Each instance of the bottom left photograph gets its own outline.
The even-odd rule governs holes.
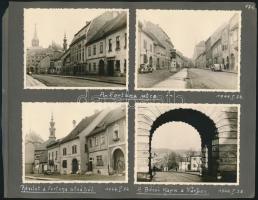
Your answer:
[[[23,182],[97,182],[127,182],[128,169],[127,158],[128,147],[127,108],[127,103],[70,103],[22,102],[22,109],[23,159]]]

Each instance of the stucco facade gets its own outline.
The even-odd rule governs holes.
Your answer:
[[[71,140],[71,141],[60,144],[60,162],[61,166],[60,171],[61,174],[69,174],[76,173],[81,170],[80,169],[81,162],[80,157],[80,143],[79,138],[77,139]],[[74,150],[75,149],[77,150]]]
[[[92,171],[94,173],[109,175],[115,173],[125,173],[126,161],[126,131],[125,126],[126,128],[126,121],[124,116],[123,118],[107,126],[106,129],[100,132],[89,135],[87,138],[88,143],[87,143],[89,155],[89,171]]]

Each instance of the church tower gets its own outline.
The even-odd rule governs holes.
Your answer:
[[[64,34],[63,45],[63,50],[66,51],[67,49],[67,41],[66,34]]]
[[[39,47],[39,40],[37,36],[37,32],[36,25],[35,23],[34,36],[32,40],[32,47]]]
[[[49,131],[50,133],[49,140],[55,140],[56,139],[55,134],[55,129],[56,131],[55,127],[55,123],[53,118],[53,114],[52,112],[51,118]]]

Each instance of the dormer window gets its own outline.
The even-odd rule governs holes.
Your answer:
[[[113,130],[113,141],[118,141],[120,139],[119,136],[119,126],[117,125],[116,124]]]

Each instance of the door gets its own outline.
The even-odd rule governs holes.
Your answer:
[[[113,76],[114,74],[114,60],[110,60],[108,61],[107,62],[108,74],[109,76]]]
[[[99,75],[104,75],[105,74],[104,65],[105,65],[103,60],[100,60],[99,63]]]
[[[92,171],[93,167],[92,166],[92,161],[89,161],[88,171]]]
[[[113,155],[114,159],[114,169],[116,173],[122,173],[125,169],[125,161],[123,151],[122,153],[121,149],[116,149],[118,150],[115,150]]]
[[[78,163],[77,159],[73,159],[72,162],[72,174],[76,174],[78,170]]]

